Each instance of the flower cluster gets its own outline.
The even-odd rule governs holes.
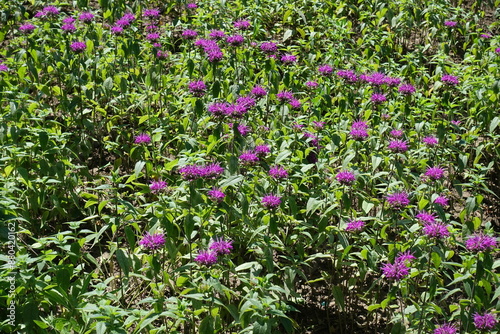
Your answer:
[[[148,134],[142,133],[135,137],[134,143],[139,144],[147,144],[151,142],[151,138]]]
[[[196,97],[202,97],[205,93],[207,89],[207,88],[204,82],[202,81],[193,81],[189,83],[189,89],[192,94]]]
[[[494,250],[497,246],[497,241],[495,237],[488,236],[481,232],[473,235],[468,238],[465,243],[466,249],[470,251],[482,252],[487,251]]]
[[[213,190],[208,191],[208,196],[213,202],[220,203],[224,200],[225,196],[221,189],[215,188],[211,189]]]
[[[152,193],[156,193],[164,189],[167,185],[165,181],[159,180],[157,181],[152,181],[150,185],[150,189]]]
[[[211,179],[217,178],[219,176],[224,172],[224,168],[223,168],[217,163],[206,165],[187,165],[180,168],[179,171],[183,179],[186,180],[192,181],[200,178]]]
[[[165,243],[166,242],[165,237],[163,233],[157,233],[151,234],[148,232],[146,232],[139,244],[140,245],[148,249],[155,250],[161,248]]]
[[[435,329],[433,332],[433,334],[456,334],[458,330],[457,328],[450,324],[443,324]]]
[[[355,182],[356,178],[355,174],[349,171],[340,171],[336,176],[337,181],[342,184],[345,185],[351,185]]]
[[[73,52],[77,53],[81,53],[85,51],[86,47],[86,43],[84,42],[75,42],[71,44],[70,47],[71,48]]]
[[[486,313],[482,315],[478,313],[475,313],[473,317],[474,324],[477,330],[490,330],[494,328],[498,322],[495,315],[492,313]]]
[[[322,65],[318,67],[318,71],[321,75],[326,76],[328,76],[332,74],[333,72],[333,68],[331,66],[327,65]]]
[[[406,141],[400,140],[393,140],[389,142],[388,149],[396,153],[402,153],[407,151],[408,149],[408,145]]]
[[[443,169],[438,166],[434,166],[436,167],[428,167],[424,175],[424,177],[434,181],[442,179],[444,176],[444,169]]]
[[[279,207],[281,203],[281,197],[274,195],[270,194],[263,197],[261,202],[263,206],[267,209],[271,209],[269,210],[275,209]]]
[[[347,223],[346,230],[346,231],[351,232],[358,232],[362,230],[365,225],[365,222],[360,220],[351,220]]]
[[[441,77],[441,81],[445,84],[449,86],[455,86],[459,84],[459,81],[457,77],[452,75],[444,75]]]
[[[353,83],[358,81],[358,78],[354,71],[350,70],[341,70],[336,73],[338,77],[339,77],[350,83]]]
[[[218,256],[222,256],[225,255],[230,254],[233,248],[233,241],[229,240],[225,240],[222,238],[215,238],[211,240],[211,241],[207,250],[200,251],[196,257],[195,257],[194,261],[201,265],[210,266],[216,264],[218,261]]]
[[[400,209],[405,207],[409,205],[410,201],[406,192],[396,192],[387,196],[386,199],[390,206],[394,209]]]
[[[391,280],[398,281],[409,275],[410,271],[410,267],[409,266],[411,262],[415,258],[411,253],[407,252],[401,254],[395,258],[394,264],[388,263],[384,264],[381,269],[385,277]]]
[[[288,177],[288,173],[286,169],[280,166],[274,166],[269,170],[269,174],[272,178],[277,179],[284,179]]]
[[[362,121],[355,121],[351,126],[350,135],[353,139],[361,141],[361,140],[365,140],[368,136],[368,131],[367,133],[368,126],[366,122]]]

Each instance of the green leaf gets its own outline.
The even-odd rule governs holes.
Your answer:
[[[489,128],[489,132],[491,132],[492,133],[497,127],[500,123],[500,119],[497,115],[496,117],[494,117],[490,124]]]
[[[130,261],[128,257],[123,249],[120,248],[116,250],[116,255],[117,261],[120,267],[123,271],[125,276],[129,276],[130,270]]]
[[[344,300],[344,295],[341,286],[336,285],[333,287],[333,291],[332,291],[336,302],[340,307],[343,312],[345,307]]]
[[[134,171],[136,178],[138,178],[140,173],[146,164],[146,162],[144,161],[138,161],[135,165]]]
[[[312,213],[317,210],[320,206],[324,204],[324,202],[323,200],[319,200],[311,197],[308,201],[306,207],[306,214],[308,215]]]
[[[291,36],[292,38],[293,32],[293,31],[289,29],[289,30],[286,31],[283,38],[283,42],[284,42],[290,38]]]

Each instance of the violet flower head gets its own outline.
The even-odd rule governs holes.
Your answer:
[[[444,75],[441,77],[441,81],[446,85],[451,86],[455,86],[459,84],[459,82],[458,77],[451,75]]]
[[[402,130],[398,129],[395,129],[390,132],[390,136],[396,138],[401,138],[403,136],[404,132]]]
[[[410,201],[406,192],[396,192],[387,196],[386,198],[390,206],[394,209],[401,209],[409,205]]]
[[[200,251],[199,253],[194,260],[196,262],[202,265],[210,266],[216,264],[217,262],[217,256],[216,252],[212,251]]]
[[[292,109],[295,110],[300,110],[301,106],[301,102],[297,99],[294,98],[289,102]]]
[[[494,250],[497,246],[497,241],[495,237],[488,236],[481,232],[473,235],[468,238],[465,243],[466,249],[470,251],[482,252],[487,251]]]
[[[151,41],[155,41],[159,39],[160,38],[160,34],[156,33],[149,33],[146,37],[147,40]]]
[[[93,14],[90,12],[84,12],[80,14],[78,18],[79,20],[85,23],[91,23],[94,18],[94,14]]]
[[[271,194],[263,197],[261,202],[264,207],[268,209],[275,209],[279,207],[281,203],[281,198],[278,196],[276,196]]]
[[[318,67],[318,71],[321,75],[326,76],[328,76],[332,74],[333,72],[333,68],[331,66],[327,65],[322,65]]]
[[[66,24],[65,24],[61,26],[61,30],[62,30],[66,33],[71,33],[76,31],[77,30],[73,23],[68,23]]]
[[[402,153],[407,151],[408,150],[408,146],[406,141],[400,140],[393,140],[389,142],[388,149],[396,153]]]
[[[195,165],[188,165],[184,166],[179,169],[179,173],[181,174],[182,179],[190,181],[192,181],[204,176],[205,171],[202,167]]]
[[[216,63],[221,61],[224,57],[224,56],[223,52],[219,49],[218,48],[216,49],[211,49],[207,51],[207,53],[208,61],[211,63]]]
[[[30,23],[25,23],[27,24],[24,24],[19,27],[19,31],[24,34],[28,34],[32,32],[36,29],[36,26]]]
[[[429,238],[442,239],[447,237],[451,234],[450,233],[448,229],[448,226],[441,222],[433,222],[429,223],[425,222],[422,230],[425,236]]]
[[[434,181],[442,179],[444,176],[444,169],[441,168],[437,166],[435,167],[428,167],[424,175],[425,177],[430,179]]]
[[[188,29],[187,29],[182,32],[181,37],[188,40],[192,40],[196,38],[198,34],[196,31]]]
[[[357,232],[361,231],[364,227],[365,226],[365,222],[364,221],[356,220],[350,220],[347,224],[345,230],[349,232]]]
[[[455,27],[457,24],[457,22],[453,21],[448,21],[448,20],[444,22],[444,25],[448,27]]]
[[[187,9],[194,9],[198,8],[198,5],[196,3],[190,2],[191,3],[187,3],[186,6]]]
[[[399,253],[396,257],[395,260],[395,262],[401,262],[407,265],[410,265],[412,261],[416,259],[416,258],[410,250],[407,250],[407,251]]]
[[[262,87],[258,85],[257,85],[253,87],[251,91],[251,94],[257,98],[261,98],[267,95],[267,94],[266,90]]]
[[[147,233],[143,236],[143,238],[139,243],[139,245],[143,246],[143,247],[148,249],[155,250],[160,248],[164,245],[166,241],[163,233],[158,233],[150,234],[149,232],[145,232]]]
[[[194,81],[189,83],[189,89],[192,94],[196,97],[202,97],[205,93],[207,88],[204,82],[202,81]]]
[[[362,76],[360,76],[360,79],[374,86],[381,86],[387,83],[387,79],[388,77],[384,74],[379,72],[375,72],[370,74],[366,74]]]
[[[246,30],[250,29],[250,22],[247,20],[238,20],[233,23],[234,28],[240,30]]]
[[[240,155],[239,158],[240,162],[245,166],[249,166],[257,164],[259,161],[259,160],[258,156],[254,153],[250,151],[247,151]]]
[[[281,56],[281,62],[283,62],[285,64],[292,64],[296,62],[297,61],[297,57],[293,55],[289,54],[288,54]]]
[[[164,189],[167,185],[165,181],[159,180],[157,181],[152,181],[149,187],[152,193],[157,193]]]
[[[384,264],[381,269],[384,275],[387,279],[398,281],[409,275],[410,271],[410,268],[402,261],[395,261],[393,264],[389,263]]]
[[[59,10],[54,6],[47,6],[43,8],[44,15],[47,16],[57,16],[59,14]]]
[[[380,93],[375,93],[371,95],[371,102],[375,104],[380,104],[387,101],[387,99],[385,95]]]
[[[255,106],[256,102],[254,98],[250,96],[244,96],[237,98],[236,103],[243,106],[248,109],[249,109]]]
[[[208,191],[207,195],[213,202],[220,203],[224,200],[225,196],[225,195],[220,189],[214,188],[212,190]]]
[[[251,127],[244,124],[239,124],[237,127],[237,129],[241,136],[245,136],[249,134],[251,131]]]
[[[242,35],[236,34],[238,35],[228,36],[226,38],[226,42],[231,45],[237,47],[237,46],[241,46],[244,42],[244,38]]]
[[[293,94],[292,92],[288,91],[281,91],[276,94],[276,98],[277,98],[279,102],[287,102],[289,103],[294,99]]]
[[[427,136],[422,139],[422,142],[427,146],[432,147],[438,145],[438,138],[433,136]]]
[[[351,127],[351,130],[349,134],[354,140],[362,141],[369,137],[367,130],[363,128],[355,127]]]
[[[318,87],[318,83],[315,81],[308,81],[305,83],[306,87],[310,88],[314,88]]]
[[[313,121],[312,124],[313,128],[317,129],[315,130],[319,130],[323,129],[326,123],[323,121]]]
[[[493,37],[490,33],[483,33],[485,34],[481,34],[480,37],[484,39],[489,39]]]
[[[0,72],[5,72],[9,70],[8,66],[4,64],[1,64],[0,62]]]
[[[151,138],[148,134],[142,133],[135,137],[134,143],[137,144],[147,144],[151,142]]]
[[[84,42],[75,42],[71,44],[70,47],[71,48],[73,52],[78,53],[83,53],[85,51],[86,47],[86,43]]]
[[[230,254],[233,248],[233,244],[232,246],[233,241],[231,240],[225,240],[225,239],[221,237],[221,238],[213,238],[209,246],[209,250],[213,251],[218,255],[225,255]]]
[[[227,116],[227,112],[228,104],[224,102],[220,103],[221,102],[217,102],[210,104],[208,107],[208,111],[216,118],[222,118],[226,116]]]
[[[498,321],[496,318],[495,314],[491,313],[485,313],[482,315],[478,313],[475,313],[473,317],[475,327],[479,330],[484,331],[493,329],[496,325]]]
[[[156,18],[160,16],[160,12],[159,9],[153,8],[155,9],[148,9],[144,10],[143,15],[143,17],[150,18],[148,19]]]
[[[448,205],[448,198],[444,197],[446,196],[441,196],[436,197],[436,199],[432,202],[443,207],[449,206]]]
[[[270,155],[270,147],[266,144],[262,144],[264,145],[257,145],[254,150],[254,153],[259,157],[266,157],[269,153]]]
[[[355,122],[353,122],[353,124],[351,125],[351,129],[368,129],[368,124],[364,121],[359,120]]]
[[[498,47],[495,49],[495,53],[500,54],[500,47]]]
[[[308,132],[304,132],[304,134],[303,134],[305,139],[308,140],[311,145],[314,146],[318,147],[319,145],[319,141],[318,136],[315,135],[315,134]]]
[[[386,77],[385,82],[385,84],[389,87],[394,87],[400,85],[401,81],[401,79],[400,78],[392,77]]]
[[[119,25],[116,25],[111,28],[111,33],[115,35],[119,35],[123,34],[124,29],[123,27]]]
[[[202,170],[203,177],[209,179],[214,179],[218,177],[224,173],[224,168],[219,165],[221,164],[217,163],[213,163],[201,168]]]
[[[398,92],[404,95],[411,95],[415,93],[416,91],[415,87],[413,85],[409,84],[403,84],[398,88]]]
[[[356,178],[355,174],[351,172],[347,171],[340,171],[336,176],[336,180],[343,185],[351,185],[355,182]]]
[[[220,40],[224,39],[226,35],[224,31],[218,30],[211,30],[209,34],[209,38],[213,40]]]
[[[270,168],[269,173],[270,176],[275,179],[284,179],[288,177],[288,173],[286,169],[281,166],[272,166],[274,167]]]
[[[353,83],[357,82],[358,80],[358,78],[354,71],[350,70],[341,70],[337,72],[337,76],[343,79],[348,82]]]
[[[277,47],[276,43],[272,42],[263,42],[260,47],[261,51],[262,51],[267,54],[272,54],[276,52],[277,52]]]
[[[436,220],[435,214],[424,211],[422,211],[416,215],[415,216],[420,222],[425,223],[434,223]]]
[[[168,52],[166,51],[158,50],[155,55],[157,57],[155,58],[162,59],[167,59],[168,57]]]
[[[450,324],[443,324],[435,329],[433,332],[433,334],[456,334],[458,330],[457,328]]]

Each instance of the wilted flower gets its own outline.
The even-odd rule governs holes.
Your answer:
[[[410,203],[407,192],[396,192],[387,196],[386,198],[390,206],[395,209],[400,209],[406,207]]]
[[[86,43],[82,42],[75,42],[71,44],[70,47],[75,53],[81,53],[85,51],[86,47]]]
[[[443,324],[435,329],[433,332],[433,334],[456,334],[458,330],[457,328],[450,324]]]
[[[151,142],[151,138],[148,134],[142,133],[135,137],[134,143],[139,144],[146,143],[146,144]]]
[[[358,232],[362,230],[365,225],[365,223],[364,221],[356,220],[351,220],[347,223],[346,230],[346,231],[351,232]]]
[[[468,238],[465,243],[466,249],[470,251],[475,251],[480,252],[493,250],[497,246],[497,242],[495,237],[493,237],[483,234],[485,233],[480,232],[473,235]]]
[[[486,313],[482,315],[478,313],[475,313],[473,318],[476,329],[483,330],[490,330],[494,328],[498,322],[495,315],[492,313]]]
[[[151,234],[147,231],[143,238],[138,244],[142,246],[149,249],[154,250],[161,248],[165,243],[166,241],[163,233],[157,233]]]
[[[150,188],[151,192],[156,193],[164,189],[166,186],[167,185],[165,181],[159,180],[157,181],[152,181],[150,185]]]
[[[216,252],[212,251],[200,251],[199,253],[194,260],[196,262],[202,265],[210,266],[217,263],[217,256]]]
[[[214,188],[211,190],[207,192],[209,193],[207,193],[210,199],[215,202],[220,203],[224,200],[225,196],[225,195],[220,189]]]
[[[233,247],[232,245],[233,241],[231,240],[225,240],[222,238],[213,238],[209,246],[209,249],[213,251],[218,255],[221,255],[230,254]]]
[[[268,209],[275,209],[280,206],[281,202],[281,198],[278,196],[276,196],[271,194],[263,197],[261,202],[264,207]]]
[[[452,75],[444,75],[441,77],[441,81],[445,84],[450,86],[454,86],[459,84],[459,81],[457,77]]]
[[[337,181],[342,184],[345,185],[350,185],[355,182],[356,178],[354,174],[354,173],[347,171],[340,171],[336,176]]]

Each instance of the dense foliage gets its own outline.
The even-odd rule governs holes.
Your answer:
[[[376,1],[268,1],[137,1],[114,0],[53,2],[11,0],[0,3],[0,147],[0,229],[2,241],[1,305],[15,305],[15,322],[9,322],[9,310],[2,308],[0,330],[27,333],[431,333],[498,333],[497,314],[500,304],[498,245],[498,193],[500,142],[500,1]]]

